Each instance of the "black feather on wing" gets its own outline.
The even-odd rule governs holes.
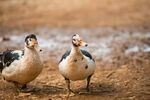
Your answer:
[[[60,63],[63,59],[67,59],[65,58],[70,55],[71,50],[68,51],[64,54],[59,62]]]
[[[21,54],[22,55],[18,55],[20,54],[16,52],[14,53],[13,51],[15,50],[7,50],[3,52],[0,56],[0,62],[1,60],[0,64],[0,68],[1,72],[5,67],[7,67],[15,60],[19,60],[19,58],[20,56],[24,56],[24,50],[20,50]]]
[[[85,50],[81,50],[82,54],[87,57],[89,58],[95,62],[95,61],[92,57],[90,53]],[[67,59],[65,58],[70,55],[71,50],[68,51],[64,54],[59,62],[60,63],[63,59]]]
[[[92,57],[90,53],[85,50],[81,50],[82,54],[89,58],[95,62],[95,61]]]
[[[0,53],[0,71],[2,71],[3,67],[2,59],[3,53]]]

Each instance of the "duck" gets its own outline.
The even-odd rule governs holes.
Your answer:
[[[91,78],[92,77],[94,73],[96,68],[96,64],[94,59],[93,59],[91,54],[87,51],[82,49],[80,49],[80,45],[81,46],[87,47],[88,45],[87,43],[83,41],[81,37],[77,34],[76,34],[72,36],[72,45],[71,50],[65,52],[61,58],[58,65],[58,69],[60,73],[64,78],[66,82],[67,86],[67,90],[70,92],[68,93],[73,92],[73,93],[75,92],[70,89],[70,80],[73,81],[75,81],[87,79],[87,81],[86,90],[89,91],[89,86]]]
[[[24,50],[7,50],[3,52],[0,53],[0,71],[2,76],[6,81],[14,83],[17,87],[20,85],[22,86],[21,89],[25,89],[27,87],[27,83],[31,82],[32,81],[41,73],[42,69],[43,68],[41,59],[39,55],[39,52],[42,51],[39,47],[37,39],[35,34],[28,34],[25,39],[25,43]]]

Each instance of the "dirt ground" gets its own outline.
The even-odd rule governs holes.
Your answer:
[[[26,35],[32,33],[36,34],[39,42],[39,44],[43,51],[40,55],[43,62],[43,70],[39,76],[33,81],[28,84],[28,89],[32,89],[35,91],[26,93],[18,91],[14,85],[3,80],[3,79],[0,75],[0,100],[67,100],[65,99],[74,100],[150,100],[150,20],[150,0],[80,0],[0,0],[0,52],[1,52],[7,49],[23,49],[24,45],[24,39]],[[95,73],[92,77],[90,87],[90,92],[85,92],[86,80],[71,82],[71,88],[75,91],[80,93],[73,95],[74,94],[67,95],[66,84],[64,78],[58,73],[58,61],[60,60],[61,56],[66,50],[70,49],[71,43],[71,36],[77,32],[89,45],[87,48],[83,48],[91,53],[96,62],[96,69]]]
[[[46,55],[41,54],[41,58],[43,59],[43,64],[44,64],[42,73],[33,81],[28,84],[28,89],[34,89],[33,92],[26,93],[18,92],[15,86],[12,84],[4,81],[2,77],[0,77],[0,99],[4,100],[13,99],[25,99],[25,100],[29,99],[33,100],[37,99],[46,100],[57,100],[61,99],[78,100],[149,100],[150,96],[150,68],[149,70],[150,62],[150,52],[149,48],[150,42],[150,34],[148,29],[142,28],[138,28],[133,29],[127,28],[102,28],[96,31],[96,29],[89,29],[89,28],[82,30],[76,29],[54,29],[47,30],[43,29],[47,35],[42,34],[43,32],[37,34],[41,47],[44,51],[42,52]],[[86,82],[85,80],[81,81],[71,82],[71,88],[75,91],[80,93],[73,95],[74,94],[67,95],[66,85],[63,77],[59,73],[57,67],[58,62],[64,52],[70,48],[71,42],[70,36],[72,32],[77,31],[81,33],[86,31],[86,34],[80,34],[84,39],[88,41],[89,47],[83,49],[87,49],[92,54],[96,61],[97,67],[94,75],[91,80],[90,88],[90,92],[87,93],[85,90]],[[6,33],[1,39],[1,45],[0,50],[2,51],[7,48],[10,49],[23,49],[23,39],[25,35],[24,32],[20,32],[15,31],[10,36],[10,32]],[[48,42],[45,48],[44,41],[40,41],[43,35],[45,36],[45,40],[47,36],[51,36],[45,41]],[[50,41],[57,46],[50,45],[49,39]],[[63,35],[58,33],[63,33],[64,39],[59,38]],[[53,36],[55,37],[55,44],[52,40],[54,39]],[[57,34],[58,40],[57,39],[54,34]],[[91,33],[95,33],[93,34],[91,38]],[[96,45],[95,40],[97,40],[97,44]],[[66,31],[70,31],[67,34]],[[21,33],[24,35],[18,35]],[[36,29],[32,31],[37,31]],[[18,41],[15,39],[18,38]],[[28,33],[32,33],[31,31]]]
[[[144,67],[138,68],[132,67],[134,68],[129,68],[129,66],[125,65],[124,65],[119,68],[103,70],[98,67],[97,65],[97,69],[92,79],[90,87],[90,91],[88,94],[85,90],[85,81],[72,82],[71,84],[71,88],[75,91],[81,92],[80,94],[72,95],[69,96],[69,100],[149,100],[150,96],[149,89],[150,89],[149,82],[149,63],[145,64],[141,64],[145,66]],[[30,93],[25,93],[17,92],[16,88],[11,84],[10,83],[6,83],[1,80],[0,79],[1,83],[0,90],[1,88],[0,95],[1,95],[0,99],[3,100],[14,99],[19,100],[24,99],[33,100],[37,99],[38,100],[58,100],[67,99],[67,92],[65,88],[65,82],[62,76],[58,73],[57,68],[57,64],[53,62],[45,62],[44,65],[44,69],[43,71],[38,78],[29,84],[28,83],[28,88],[34,88],[35,91]]]

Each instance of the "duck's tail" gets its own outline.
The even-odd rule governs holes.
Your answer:
[[[2,72],[3,68],[3,60],[2,62],[3,53],[0,53],[0,72]]]

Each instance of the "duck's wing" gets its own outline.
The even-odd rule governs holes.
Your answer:
[[[69,57],[71,50],[67,51],[66,52],[63,56],[62,56],[60,61],[59,62],[59,63],[63,61],[62,60],[67,58],[68,55]]]
[[[3,53],[0,53],[0,71],[2,71],[3,67],[2,59]]]
[[[92,57],[90,53],[85,50],[81,50],[82,54],[95,62],[95,61]]]
[[[2,71],[5,67],[9,67],[13,61],[14,62],[16,60],[20,60],[24,55],[24,50],[7,50],[2,53],[0,53],[0,70]]]

